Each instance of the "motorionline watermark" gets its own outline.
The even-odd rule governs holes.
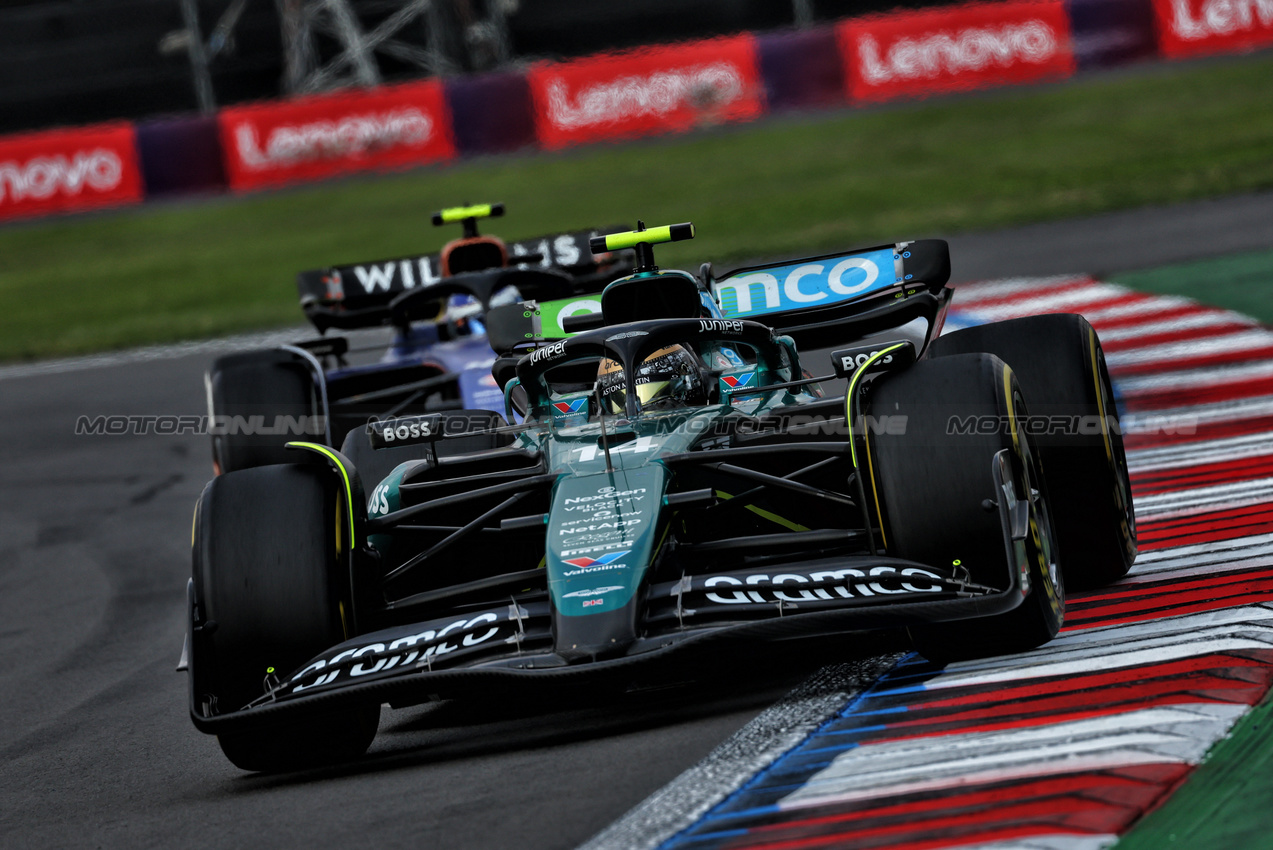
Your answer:
[[[327,418],[320,415],[299,416],[229,415],[157,415],[117,414],[78,417],[74,428],[77,436],[161,435],[321,437],[327,434]],[[1199,424],[1197,415],[1131,414],[1123,417],[1101,416],[1033,415],[1021,417],[991,416],[948,417],[945,432],[949,436],[989,435],[1017,430],[1038,438],[1077,435],[1100,436],[1103,424],[1109,432],[1124,435],[1195,435]],[[856,416],[851,430],[843,417],[796,414],[782,417],[775,421],[748,417],[730,418],[657,418],[655,431],[661,434],[680,430],[698,436],[721,436],[779,431],[811,436],[900,435],[907,433],[909,418],[906,414]],[[483,429],[464,429],[447,436],[463,436]]]
[[[1199,421],[1197,415],[1179,414],[1131,414],[1121,417],[1114,416],[1050,414],[1046,415],[1006,416],[952,416],[947,421],[946,434],[951,436],[964,435],[989,435],[1017,431],[1036,437],[1083,436],[1097,436],[1106,431],[1121,435],[1136,434],[1191,435],[1197,432]]]
[[[327,423],[325,416],[295,416],[233,415],[154,415],[114,414],[116,415],[79,416],[75,425],[75,435],[81,436],[161,435],[168,436],[189,434],[203,436],[214,435],[277,436],[325,436]]]

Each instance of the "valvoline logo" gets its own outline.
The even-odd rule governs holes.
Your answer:
[[[587,397],[566,401],[554,402],[552,406],[561,414],[572,414],[577,413],[584,409],[587,402]]]
[[[754,386],[755,377],[755,373],[751,372],[743,375],[735,376],[722,376],[720,380],[732,389],[743,388]]]
[[[580,569],[585,569],[591,567],[607,565],[616,561],[629,553],[632,550],[622,550],[604,554],[600,557],[595,559],[586,556],[564,560],[564,563]]]

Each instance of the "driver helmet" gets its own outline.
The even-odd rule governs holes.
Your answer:
[[[655,351],[644,359],[639,367],[634,384],[641,408],[645,410],[668,409],[706,403],[703,381],[696,357],[682,345],[675,344]],[[606,357],[599,363],[598,380],[602,404],[607,412],[614,415],[624,414],[627,389],[622,363]]]

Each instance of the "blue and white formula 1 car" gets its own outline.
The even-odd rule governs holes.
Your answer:
[[[299,272],[297,282],[302,308],[322,337],[272,349],[242,352],[216,359],[206,376],[215,470],[222,472],[296,460],[284,447],[287,441],[301,435],[338,447],[349,429],[362,426],[371,418],[457,408],[503,410],[503,393],[490,374],[494,357],[481,318],[491,306],[527,298],[550,299],[597,293],[607,282],[631,270],[631,251],[593,256],[587,242],[598,230],[558,234],[512,243],[478,232],[478,219],[504,214],[503,204],[451,208],[432,215],[433,224],[461,223],[464,235],[447,243],[438,253]],[[378,362],[350,362],[358,353],[344,336],[325,336],[329,329],[353,329],[393,326],[395,335]]]

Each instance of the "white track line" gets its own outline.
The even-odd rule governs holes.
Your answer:
[[[1197,763],[1215,739],[1224,734],[1249,707],[1242,705],[1202,703],[1145,709],[1074,721],[999,731],[962,733],[865,744],[846,750],[807,780],[803,786],[782,798],[777,807],[784,809],[907,794],[1058,773],[1072,773],[1156,763]]]
[[[692,824],[753,776],[806,739],[815,729],[895,664],[901,654],[825,668],[762,713],[695,765],[581,846],[578,850],[650,850]]]
[[[1206,311],[1197,312],[1160,321],[1152,321],[1117,327],[1098,333],[1101,342],[1106,345],[1113,343],[1127,343],[1129,347],[1137,347],[1133,341],[1146,337],[1169,333],[1218,327],[1239,326],[1246,328],[1253,328],[1259,326],[1256,320],[1233,313]]]
[[[1137,473],[1169,469],[1185,470],[1214,463],[1256,457],[1273,456],[1273,445],[1268,434],[1261,433],[1192,443],[1185,447],[1169,446],[1127,452],[1128,467],[1130,472]]]
[[[268,348],[291,343],[314,335],[313,330],[306,327],[297,327],[289,329],[238,335],[210,340],[159,345],[89,356],[48,360],[0,366],[0,380],[23,378],[82,371],[199,355],[211,356],[259,348]]]
[[[995,300],[1026,293],[1038,295],[1076,284],[1099,285],[1093,278],[1085,275],[1059,275],[1042,278],[1008,278],[996,280],[961,284],[954,286],[955,294],[955,304],[958,309],[969,309],[969,305],[974,305],[990,300]]]

